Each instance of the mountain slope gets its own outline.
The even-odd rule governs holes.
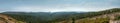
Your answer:
[[[0,23],[24,23],[26,22],[19,21],[9,16],[2,14],[0,14]]]
[[[77,23],[82,23],[83,22],[83,23],[90,23],[91,22],[91,23],[95,23],[95,21],[97,21],[97,23],[109,23],[109,19],[110,19],[110,17],[107,17],[107,16],[112,16],[111,14],[113,14],[113,16],[116,15],[116,13],[118,13],[117,15],[119,15],[119,12],[120,12],[120,8],[109,9],[110,10],[100,11],[100,12],[89,12],[89,13],[85,13],[85,14],[76,14],[76,15],[74,15],[74,18],[71,19],[67,19],[63,21],[60,21],[60,23],[76,23],[77,22]],[[98,18],[95,20],[95,18]],[[81,19],[83,19],[82,21]],[[83,15],[83,16],[80,16]],[[59,23],[59,22],[56,22]],[[108,15],[106,16],[106,15]],[[105,17],[103,18],[103,17]],[[74,21],[72,22],[72,21]],[[73,16],[72,17],[73,17]],[[84,19],[85,18],[85,19]],[[94,18],[94,19],[93,18]],[[92,21],[92,22],[91,21]],[[101,22],[102,21],[102,22]],[[114,22],[114,21],[113,21]],[[111,22],[110,23],[111,23]]]
[[[65,20],[65,21],[57,22],[57,23],[116,23],[117,22],[117,23],[120,22],[120,21],[117,20],[117,21],[114,21],[114,20],[111,21],[112,18],[117,19],[115,18],[116,16],[120,16],[120,8],[114,8],[115,9],[105,10],[105,11],[100,11],[100,12],[91,12],[91,13],[85,13],[85,15],[83,14],[84,16],[82,16],[78,14],[78,16],[75,16],[75,18],[73,18],[69,20]],[[79,18],[76,18],[76,17],[79,17]],[[79,18],[82,18],[82,19],[79,19]],[[86,15],[86,17],[84,17]],[[120,18],[120,17],[117,17]],[[115,16],[115,17],[114,16]]]
[[[107,14],[110,15],[110,14],[114,14],[118,12],[120,12],[120,8],[114,8],[114,9],[104,10],[104,11],[99,11],[99,12],[84,12],[84,13],[76,13],[76,12],[56,12],[56,13],[49,13],[49,12],[40,12],[40,13],[34,13],[33,11],[32,13],[26,13],[26,12],[7,12],[7,13],[1,13],[9,16],[19,21],[23,21],[27,23],[79,23],[79,22],[87,23],[87,22],[93,23],[94,21],[97,21],[97,23],[103,23],[105,21],[105,23],[107,23],[109,20],[108,19],[109,19],[109,17],[106,17],[104,15],[105,15]],[[98,18],[99,19],[93,20],[94,18]],[[105,18],[102,18],[102,17],[105,17]],[[81,20],[82,18],[83,20]],[[100,21],[101,19],[102,21]],[[92,22],[89,21],[92,21]],[[100,18],[99,17],[100,17]],[[118,17],[119,18],[119,17]],[[91,20],[90,19],[91,19]]]

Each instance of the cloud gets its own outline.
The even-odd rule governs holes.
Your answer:
[[[10,5],[11,3],[8,2],[7,5],[5,3],[4,5],[8,6],[8,5],[13,7],[7,8],[0,8],[0,11],[19,11],[32,12],[53,12],[66,11],[98,11],[112,8],[119,8],[120,6],[119,0],[43,0],[45,1],[39,0],[41,1],[36,0],[32,1],[34,0],[28,0],[24,1],[20,1],[15,3],[15,5],[13,2],[12,5]],[[2,5],[4,4],[0,4]],[[7,2],[7,1],[6,0],[6,2]],[[20,4],[19,5],[19,3],[20,3]]]
[[[16,7],[11,10],[12,11],[20,11],[31,12],[37,12],[41,11],[42,12],[46,12],[48,9],[49,8],[39,7],[34,6],[36,7],[32,6],[24,6],[22,7]]]
[[[84,8],[86,7],[81,7],[71,6],[67,6],[63,7],[65,6],[59,8],[59,7],[52,8],[50,7],[46,7],[34,6],[22,6],[24,7],[19,7],[11,8],[13,9],[9,11],[18,11],[31,12],[57,12],[68,11],[66,12],[71,11],[83,11],[87,12],[92,11],[98,11],[103,10],[110,9],[112,8],[86,8],[88,7]]]

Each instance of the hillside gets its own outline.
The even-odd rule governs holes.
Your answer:
[[[2,14],[0,14],[0,23],[24,23],[26,22],[19,21],[9,16]]]
[[[119,19],[120,18],[119,15],[120,15],[120,8],[114,8],[114,9],[104,10],[104,11],[99,11],[99,12],[89,12],[89,13],[85,13],[85,14],[76,14],[76,15],[74,15],[74,17],[72,16],[74,18],[70,19],[69,20],[67,19],[65,21],[57,22],[57,23],[112,23],[113,22],[113,23],[115,23],[115,22],[120,22]],[[117,18],[118,20],[115,20],[116,21],[112,20],[112,22],[111,22],[111,20],[113,17],[116,19]],[[118,16],[118,18],[116,16]],[[80,16],[83,15],[83,16]],[[114,16],[115,16],[115,17]]]
[[[119,21],[117,23],[120,22],[120,20],[119,22],[120,18],[117,18],[117,16],[119,17],[120,16],[120,12],[115,12],[117,13],[106,14],[98,16],[97,16],[90,18],[89,17],[87,18],[76,20],[76,23],[116,23],[116,21]],[[117,20],[115,19],[119,19]]]
[[[37,13],[31,12],[33,13],[29,12],[31,13],[25,12],[6,12],[0,14],[4,14],[13,18],[19,21],[22,21],[28,23],[112,23],[110,22],[108,21],[111,21],[111,20],[110,20],[113,15],[113,18],[115,14],[115,16],[119,16],[120,10],[120,8],[112,8],[114,9],[105,10],[97,12],[83,12],[79,13],[75,12],[58,12],[54,13],[44,12],[38,12],[40,13],[36,12]],[[117,20],[119,20],[120,17],[115,17],[117,18],[113,21],[113,19],[112,22],[113,22]]]

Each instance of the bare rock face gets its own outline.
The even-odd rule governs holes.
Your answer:
[[[109,23],[120,23],[120,19],[116,20],[115,21],[116,17],[120,16],[120,13],[115,13],[117,14],[113,14],[110,16],[110,20]]]
[[[0,14],[0,23],[16,23],[16,20],[6,15]]]
[[[6,23],[5,20],[6,19],[0,18],[0,23]]]

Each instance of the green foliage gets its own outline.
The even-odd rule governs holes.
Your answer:
[[[114,20],[120,20],[120,15],[119,15],[117,16],[116,16]]]
[[[113,13],[120,12],[120,8],[113,8],[115,9],[103,10],[105,11],[94,12],[90,12],[82,14],[76,14],[72,16],[74,16],[79,19],[85,18],[88,17],[92,17],[101,15]]]
[[[40,23],[41,22],[39,18],[34,16],[27,15],[19,14],[5,14],[8,15],[11,17],[16,19],[17,21],[18,19],[18,23],[21,23],[21,21],[28,23]]]
[[[24,23],[26,22],[20,21],[15,22],[18,23]]]
[[[108,18],[100,18],[92,19],[89,18],[81,20],[80,19],[79,23],[109,23],[109,22]]]

